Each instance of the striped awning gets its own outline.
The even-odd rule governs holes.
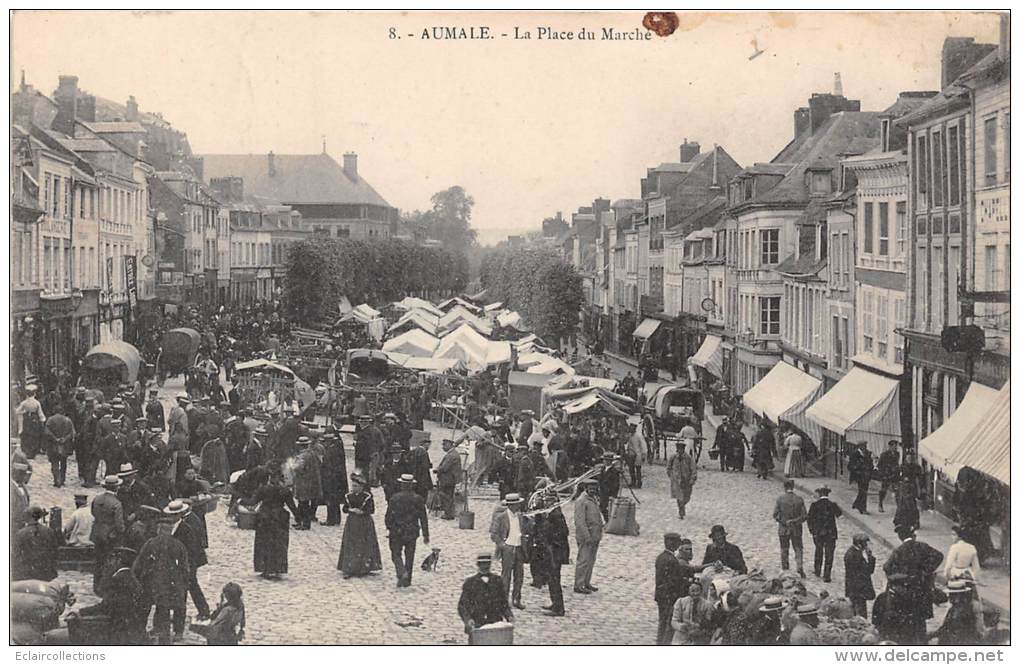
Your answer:
[[[989,408],[978,424],[962,441],[951,457],[946,468],[947,473],[954,481],[962,468],[968,467],[994,478],[1009,486],[1010,481],[1010,384],[1008,381],[996,394]]]
[[[937,429],[920,441],[918,448],[920,456],[927,461],[932,468],[948,474],[951,461],[963,442],[978,426],[985,418],[998,392],[994,389],[972,381],[963,400],[951,416]]]
[[[703,368],[711,374],[717,377],[722,377],[722,341],[720,337],[713,335],[707,335],[701,346],[695,354],[688,360],[689,364],[698,366]]]

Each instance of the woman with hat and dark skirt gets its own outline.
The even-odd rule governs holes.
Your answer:
[[[242,500],[242,505],[258,505],[256,521],[254,548],[254,570],[267,579],[279,579],[281,574],[288,572],[288,560],[290,517],[297,517],[298,511],[291,489],[282,485],[282,474],[278,466],[270,470],[268,483],[257,489],[253,497],[247,500]]]
[[[381,555],[372,515],[375,511],[374,498],[361,473],[351,473],[351,491],[346,496],[343,511],[349,515],[343,533],[337,568],[342,572],[344,578],[362,576],[382,569]]]

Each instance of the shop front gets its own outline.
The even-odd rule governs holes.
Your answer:
[[[38,364],[44,354],[43,337],[40,313],[41,302],[39,289],[11,290],[10,354],[11,352],[10,369],[12,374],[11,379],[20,382],[24,381],[25,377],[38,372]]]

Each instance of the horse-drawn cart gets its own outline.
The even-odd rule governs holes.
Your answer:
[[[701,436],[705,405],[705,398],[699,390],[674,384],[663,384],[649,383],[644,386],[644,405],[642,411],[642,428],[647,441],[652,444],[653,458],[666,460],[670,450],[670,445],[682,440],[681,433],[685,426],[693,427],[697,433],[691,453],[696,463],[700,457],[703,440]]]

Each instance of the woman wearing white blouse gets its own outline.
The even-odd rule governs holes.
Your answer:
[[[976,548],[971,544],[964,540],[961,534],[962,530],[959,526],[954,526],[953,530],[956,535],[956,540],[950,547],[945,558],[945,565],[944,572],[947,582],[953,580],[967,577],[976,582],[980,573],[980,565]]]

